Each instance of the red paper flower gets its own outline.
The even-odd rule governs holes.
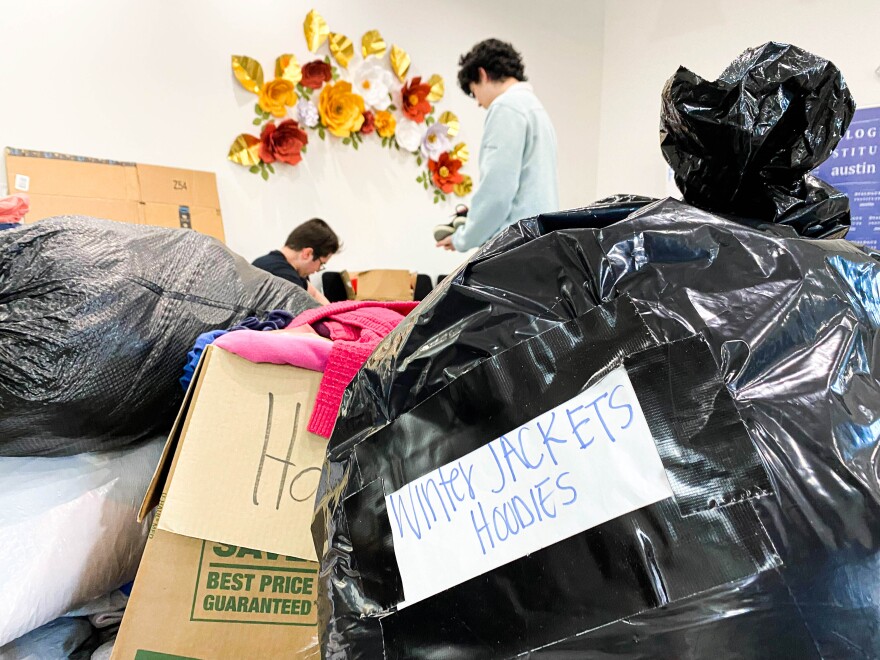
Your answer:
[[[324,83],[329,82],[332,78],[332,72],[331,65],[322,60],[315,60],[304,65],[301,69],[302,77],[299,83],[303,86],[315,90],[320,89]]]
[[[429,160],[428,167],[432,175],[433,182],[442,192],[447,194],[452,192],[456,184],[461,183],[464,177],[458,172],[462,165],[462,161],[457,159],[452,158],[448,152],[442,154],[437,161]]]
[[[271,163],[277,160],[292,165],[296,165],[302,160],[301,151],[308,142],[308,135],[298,126],[297,122],[291,119],[286,119],[276,126],[274,123],[269,123],[264,126],[261,135],[260,158],[267,163]]]
[[[402,111],[404,115],[411,120],[418,123],[424,122],[426,115],[430,113],[433,109],[431,104],[426,98],[430,94],[431,88],[427,83],[421,83],[421,77],[415,77],[408,84],[404,86],[401,92],[402,96]]]
[[[371,111],[366,111],[363,113],[364,121],[360,131],[363,134],[368,134],[372,133],[375,129],[375,117]]]

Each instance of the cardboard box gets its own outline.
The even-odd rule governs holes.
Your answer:
[[[36,152],[6,148],[6,161],[8,189],[10,193],[23,192],[33,195],[49,195],[67,197],[138,201],[139,187],[135,164],[84,158],[49,152]]]
[[[7,181],[10,192],[28,192],[31,196],[31,208],[25,219],[26,224],[57,215],[79,214],[125,222],[175,228],[192,229],[225,241],[215,174],[208,172],[95,159],[48,152],[39,152],[6,148]]]
[[[204,659],[297,657],[319,658],[316,597],[318,564],[310,530],[315,494],[328,441],[305,430],[322,374],[288,366],[252,363],[211,346],[202,357],[141,508],[141,518],[158,504],[151,532],[113,652],[114,659],[183,657]]]
[[[411,273],[407,270],[380,270],[361,271],[357,275],[356,300],[394,301],[413,300],[413,289],[411,283]]]
[[[146,225],[175,228],[191,229],[216,238],[225,243],[225,236],[220,209],[160,203],[140,203],[141,222]]]
[[[219,209],[220,206],[216,183],[216,177],[214,173],[140,164],[136,164],[141,201],[146,203],[155,202],[177,205],[195,206]]]
[[[141,224],[141,206],[137,201],[131,200],[107,199],[36,194],[30,194],[30,208],[24,220],[25,223],[32,223],[43,219],[60,215],[81,215],[112,220],[134,224]]]

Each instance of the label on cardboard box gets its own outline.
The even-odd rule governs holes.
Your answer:
[[[29,191],[30,187],[30,177],[26,175],[16,174],[14,181],[14,186],[16,190],[20,191],[25,192]]]
[[[190,621],[205,621],[305,626],[317,626],[317,612],[315,607],[317,570],[314,563],[277,554],[203,541],[201,550]]]
[[[184,442],[178,452],[174,478],[170,483],[158,525],[160,529],[193,537],[256,548],[316,561],[317,557],[311,535],[300,531],[310,529],[315,495],[328,440],[308,432],[306,428],[323,374],[286,365],[256,364],[212,346],[205,353],[199,375],[199,386],[189,410]]]

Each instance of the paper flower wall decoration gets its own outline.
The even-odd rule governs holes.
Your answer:
[[[243,133],[237,136],[230,148],[228,158],[266,180],[275,172],[274,164],[297,165],[306,153],[311,133],[322,140],[335,139],[357,150],[368,135],[389,150],[409,152],[422,170],[416,181],[432,193],[436,204],[450,194],[465,196],[472,191],[472,178],[460,171],[470,156],[465,143],[453,144],[460,127],[456,115],[446,110],[436,117],[436,104],[444,97],[445,85],[440,76],[411,75],[411,59],[403,49],[394,44],[389,47],[376,29],[362,35],[359,50],[348,36],[332,32],[323,17],[313,10],[305,17],[303,28],[307,48],[314,56],[302,66],[293,54],[283,54],[276,59],[273,78],[267,81],[260,62],[245,56],[232,56],[232,73],[245,90],[256,95],[254,126],[261,128],[259,136]]]

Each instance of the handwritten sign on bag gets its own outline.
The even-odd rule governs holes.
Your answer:
[[[457,460],[443,466],[386,496],[394,547],[406,599],[399,607],[410,605],[505,564],[612,519],[673,496],[646,420],[625,369],[621,366],[584,392]]]

